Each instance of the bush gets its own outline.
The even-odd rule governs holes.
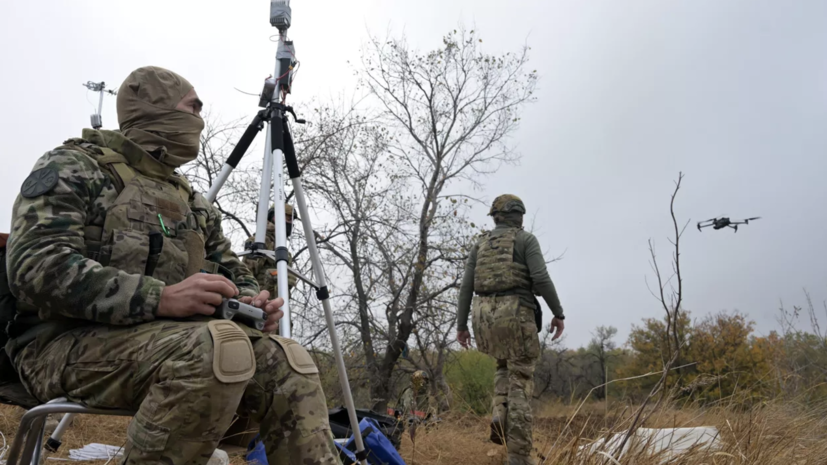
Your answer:
[[[445,365],[444,375],[454,395],[456,402],[453,409],[461,411],[469,411],[481,415],[490,413],[494,384],[494,376],[496,369],[496,363],[494,359],[480,352],[473,350],[457,352]]]

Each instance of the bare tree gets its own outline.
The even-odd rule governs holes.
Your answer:
[[[612,340],[617,333],[617,328],[610,326],[599,326],[594,333],[588,349],[590,354],[597,362],[600,373],[600,387],[596,394],[599,399],[605,399],[608,380],[608,364],[613,352],[616,348],[616,344]]]
[[[322,248],[326,253],[327,272],[334,276],[331,286],[336,289],[335,308],[341,324],[357,329],[367,371],[374,380],[379,374],[381,347],[388,345],[390,328],[388,313],[397,307],[412,273],[411,265],[416,248],[416,236],[412,233],[415,216],[411,214],[412,205],[405,181],[396,166],[387,161],[386,153],[389,134],[388,129],[354,112],[347,117],[357,120],[330,138],[328,146],[305,171],[308,189],[319,207],[331,218]],[[440,402],[445,409],[450,402],[450,390],[442,378],[442,371],[453,336],[456,297],[451,294],[460,281],[462,260],[438,259],[430,266],[423,283],[423,294],[414,323],[415,344],[403,350],[403,372],[409,373],[419,368],[431,373],[432,392],[443,392]],[[470,237],[471,227],[463,223],[466,203],[456,200],[449,202],[452,210],[439,213],[433,231],[441,232],[434,248],[456,255]]]
[[[381,120],[389,130],[387,158],[403,176],[410,189],[405,206],[416,219],[409,232],[413,235],[415,247],[405,268],[397,270],[394,281],[394,296],[386,313],[388,324],[387,345],[378,364],[379,375],[372,387],[374,407],[380,411],[386,407],[390,394],[389,380],[414,328],[415,315],[423,302],[437,298],[459,283],[455,282],[424,292],[424,283],[432,268],[446,261],[462,261],[464,257],[461,251],[434,247],[438,243],[436,227],[442,215],[455,211],[446,205],[450,185],[462,180],[476,186],[481,175],[492,172],[503,163],[516,161],[518,156],[507,143],[507,137],[518,127],[520,107],[531,101],[536,79],[536,72],[527,70],[528,48],[498,56],[485,54],[479,48],[481,41],[473,31],[461,29],[447,34],[438,49],[423,53],[410,49],[404,38],[372,39],[362,58],[362,84],[382,109]]]
[[[822,309],[818,309],[814,304],[809,292],[804,288],[804,295],[807,306],[793,306],[792,310],[787,310],[782,301],[778,321],[782,329],[784,351],[779,354],[776,364],[784,368],[777,378],[782,387],[782,391],[789,395],[799,395],[804,392],[807,397],[818,398],[823,395],[823,390],[817,390],[817,386],[822,385],[827,375],[827,329],[822,330],[819,315],[819,310],[823,310],[827,315],[827,301],[822,302]],[[809,330],[801,329],[801,320],[804,313],[809,318]]]
[[[575,375],[575,364],[567,349],[563,344],[564,338],[551,341],[550,333],[546,332],[541,342],[541,355],[535,368],[535,386],[533,397],[538,399],[547,394],[552,394],[558,397],[568,397],[572,392],[572,386]]]
[[[680,263],[680,239],[689,221],[681,228],[678,224],[674,208],[675,200],[683,178],[683,173],[679,173],[670,202],[670,212],[674,230],[674,238],[669,239],[674,248],[672,256],[672,267],[673,273],[668,278],[664,278],[658,265],[653,242],[649,241],[650,247],[651,263],[658,282],[658,291],[656,295],[666,313],[667,323],[667,340],[674,342],[667,344],[668,353],[663,354],[664,363],[662,374],[636,412],[629,428],[616,450],[617,457],[622,452],[626,444],[637,429],[649,416],[665,398],[667,391],[666,386],[668,377],[672,368],[676,366],[681,353],[681,348],[685,335],[680,334],[680,326],[681,306],[683,299],[683,290]],[[662,394],[657,404],[648,414],[644,414],[649,403],[658,393]],[[673,278],[677,283],[671,285]],[[607,456],[606,464],[611,457]]]

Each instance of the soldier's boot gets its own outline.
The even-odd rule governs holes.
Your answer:
[[[268,336],[252,341],[256,358],[256,374],[249,384],[242,399],[241,408],[258,423],[269,465],[300,464],[304,465],[341,464],[328,421],[328,411],[317,368],[307,351],[294,341],[276,336]]]
[[[507,427],[507,419],[508,413],[507,404],[502,403],[496,406],[495,405],[490,426],[490,441],[499,445],[503,445],[505,442]]]

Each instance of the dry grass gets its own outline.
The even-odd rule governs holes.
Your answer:
[[[647,428],[664,428],[706,426],[718,427],[723,445],[721,450],[696,450],[668,463],[679,464],[786,465],[827,464],[827,404],[806,409],[791,404],[771,403],[740,412],[733,405],[703,409],[691,406],[662,408],[655,412],[643,426]],[[578,454],[578,448],[608,434],[622,431],[629,424],[634,409],[619,404],[607,409],[603,403],[586,405],[578,411],[576,406],[548,404],[536,408],[534,440],[536,457],[548,464],[599,464],[612,463],[604,455],[588,457]],[[427,431],[420,429],[417,433],[415,450],[409,437],[403,441],[402,454],[408,464],[427,465],[503,464],[506,457],[505,448],[488,442],[488,419],[475,416],[449,414],[443,423]],[[661,463],[662,457],[653,457],[640,454],[630,454],[619,460],[621,464],[652,465]]]
[[[713,426],[719,429],[724,447],[718,451],[694,451],[671,463],[677,464],[744,465],[749,464],[786,465],[827,464],[827,400],[823,405],[805,408],[791,403],[768,403],[749,409],[738,409],[731,405],[708,408],[688,406],[662,408],[655,412],[643,426],[650,428],[664,428],[698,426]],[[633,408],[618,403],[608,408],[602,403],[587,404],[581,408],[549,403],[535,408],[535,457],[546,457],[545,464],[602,464],[611,462],[603,456],[584,457],[577,454],[578,447],[611,433],[621,431],[629,423]],[[470,414],[448,413],[443,422],[428,429],[418,428],[415,445],[406,432],[400,453],[409,465],[429,465],[502,464],[506,457],[505,448],[488,442],[488,419]],[[57,457],[67,457],[69,449],[93,442],[120,445],[124,442],[128,418],[78,416],[64,439],[64,445]],[[0,405],[0,430],[11,440],[22,410]],[[660,458],[630,453],[619,460],[621,464],[652,465],[660,462]],[[243,459],[238,452],[231,455],[232,464],[243,464]]]

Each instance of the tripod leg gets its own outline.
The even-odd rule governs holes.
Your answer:
[[[218,193],[226,181],[230,174],[235,168],[255,138],[257,134],[262,128],[264,119],[262,112],[259,112],[246,130],[226,161],[207,194],[206,199],[211,203],[215,201]]]
[[[66,413],[61,419],[57,427],[53,432],[47,442],[45,447],[50,452],[56,452],[62,443],[61,441],[64,433],[67,430],[75,415],[71,413]]]
[[[322,303],[334,355],[336,362],[343,395],[357,449],[357,456],[362,464],[366,465],[365,449],[361,433],[344,361],[337,334],[329,301],[329,292],[326,284],[326,280],[307,208],[303,188],[300,177],[291,176],[296,200],[302,220],[302,224],[307,240],[308,249],[311,259],[316,284],[320,287],[316,295]]]
[[[301,180],[301,174],[295,153],[289,128],[285,121],[284,129],[285,155],[287,168],[293,185],[293,191],[302,221],[301,221],[307,242],[307,247],[311,260],[315,281],[318,286],[317,297],[321,302],[324,310],[326,322],[339,376],[340,384],[356,446],[356,456],[362,465],[367,465],[366,454],[348,378],[347,372],[335,327],[332,311],[329,301],[329,291],[326,284],[326,280],[306,202],[306,198]]]
[[[291,337],[291,317],[287,277],[288,279],[287,263],[288,257],[286,233],[284,182],[283,171],[285,140],[283,115],[272,119],[270,126],[270,135],[272,142],[272,158],[275,163],[273,171],[274,183],[273,199],[274,203],[275,245],[275,256],[277,271],[277,286],[279,295],[285,301],[281,308],[284,314],[279,323],[279,334],[284,337]]]

